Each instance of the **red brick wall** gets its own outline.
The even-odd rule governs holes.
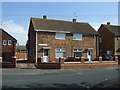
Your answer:
[[[110,31],[108,30],[106,29],[108,28],[103,27],[99,29],[99,33],[101,38],[102,38],[102,42],[100,44],[101,49],[104,50],[109,50],[110,48],[114,48],[114,37]]]
[[[31,62],[35,62],[36,58],[36,32],[34,31],[32,23],[30,21],[30,25],[28,35],[28,42],[27,46],[28,54],[28,60]]]
[[[16,47],[16,41],[8,34],[4,31],[2,31],[2,54],[3,60],[6,59],[8,59],[15,55]],[[7,45],[3,45],[3,40],[7,40]],[[12,44],[10,45],[8,45],[8,40],[11,40],[12,42]]]
[[[17,60],[26,60],[27,58],[27,54],[25,53],[17,53],[19,54],[15,54]]]
[[[112,49],[114,52],[114,47],[115,49],[114,44],[115,46],[114,35],[108,30],[106,30],[108,29],[103,26],[101,26],[98,31],[100,35],[101,39],[102,37],[102,42],[100,44],[100,50],[106,51]]]
[[[55,33],[49,32],[38,32],[38,38],[37,36],[38,43],[36,44],[47,44],[47,47],[51,47],[50,52],[50,59],[51,61],[55,60],[55,49],[58,48],[65,48],[66,50],[66,58],[69,57],[73,57],[73,49],[82,49],[83,51],[83,57],[87,58],[87,56],[86,49],[89,48],[93,48],[93,54],[92,52],[93,56],[93,59],[97,58],[96,57],[96,37],[86,35],[86,37],[84,34],[83,39],[84,40],[79,41],[81,40],[73,40],[73,35],[71,34],[67,34],[66,36],[66,40],[61,40],[55,39]],[[38,58],[41,57],[43,57],[42,48],[41,46],[38,46],[38,55],[37,53]]]

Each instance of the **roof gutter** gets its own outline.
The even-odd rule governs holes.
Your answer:
[[[35,31],[40,32],[38,31],[45,32],[53,32],[66,33],[71,33],[68,31],[59,31],[49,30],[45,30],[35,29]]]

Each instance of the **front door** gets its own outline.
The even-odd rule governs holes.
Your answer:
[[[90,61],[92,61],[92,50],[88,50],[87,53],[89,62]]]
[[[43,52],[43,62],[49,62],[49,49],[44,49]]]

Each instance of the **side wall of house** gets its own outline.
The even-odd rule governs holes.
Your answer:
[[[2,55],[3,61],[6,60],[4,61],[9,61],[10,58],[15,55],[16,45],[16,41],[10,36],[6,33],[7,32],[2,31]],[[8,45],[8,40],[11,40],[12,41],[11,45]],[[6,40],[7,42],[7,44],[5,45],[3,45],[3,41]]]
[[[47,48],[48,47],[52,48],[50,50],[50,60],[53,60],[51,61],[55,60],[55,49],[58,48],[65,48],[66,50],[66,58],[69,57],[73,57],[73,49],[82,49],[83,53],[82,56],[86,58],[87,58],[87,48],[93,48],[92,57],[94,60],[96,57],[96,37],[92,36],[83,36],[83,40],[73,40],[73,34],[66,34],[66,39],[64,40],[55,39],[55,33],[51,32],[38,32],[38,38],[37,36],[38,42],[37,44],[47,44]],[[37,48],[38,51],[37,56],[39,57],[43,57],[43,53],[42,48],[43,47],[45,46],[38,46],[38,50]]]
[[[35,33],[36,33],[34,30],[32,23],[30,21],[29,31],[28,38],[27,47],[28,53],[27,51],[28,55],[28,60],[31,62],[35,62],[36,58],[36,37]]]
[[[98,31],[101,38],[101,41],[99,45],[100,45],[100,51],[103,53],[107,51],[108,50],[112,50],[114,53],[114,35],[108,30],[106,30],[108,29],[103,26],[101,26]]]

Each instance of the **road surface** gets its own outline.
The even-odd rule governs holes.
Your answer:
[[[89,68],[71,69],[56,69],[58,70],[52,69],[3,69],[2,72],[2,87],[3,89],[8,88],[95,88],[93,87],[101,88],[105,88],[109,87],[118,88],[118,82],[119,76],[118,78],[119,71],[119,67],[117,66],[112,66],[114,67],[109,67],[93,68]]]

